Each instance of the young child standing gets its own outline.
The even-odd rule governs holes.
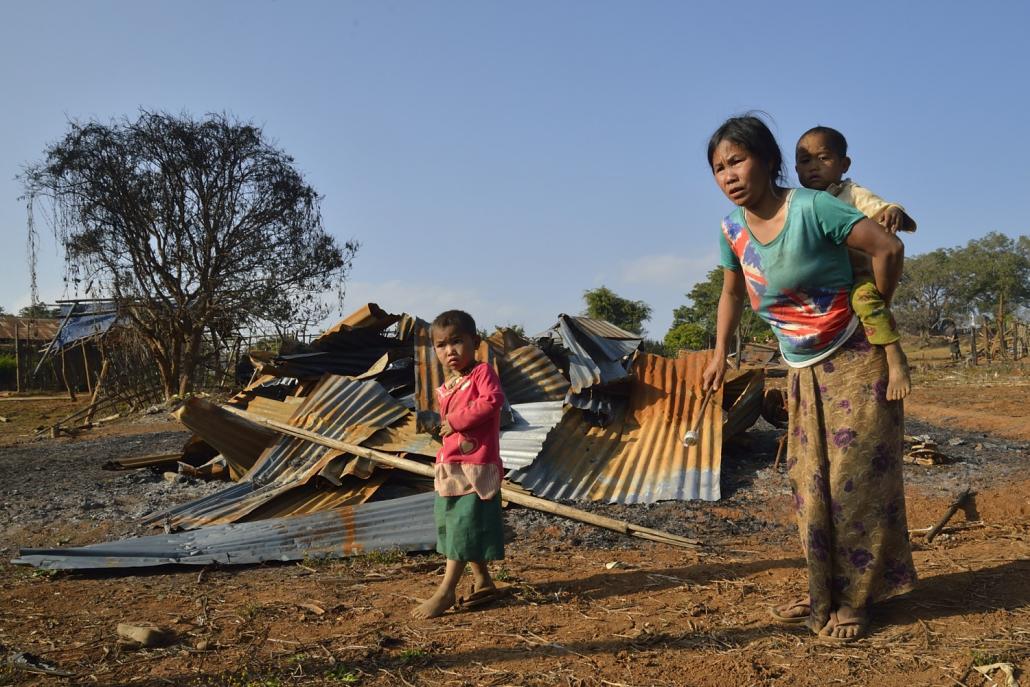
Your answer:
[[[500,413],[504,404],[504,397],[498,377],[490,365],[476,362],[474,357],[480,341],[473,318],[463,311],[451,310],[439,315],[431,325],[431,338],[436,356],[450,376],[437,391],[442,422],[440,430],[443,445],[436,457],[434,486],[437,493],[434,512],[438,534],[437,551],[447,557],[444,577],[435,593],[412,612],[413,617],[424,619],[437,617],[456,604],[456,589],[467,563],[473,572],[473,593],[461,601],[461,605],[474,605],[495,598],[498,593],[489,573],[487,561],[504,559],[504,550],[500,494],[502,471],[499,444]]]
[[[804,133],[796,145],[796,170],[801,184],[806,188],[829,192],[840,200],[851,205],[893,234],[899,231],[916,231],[916,224],[906,213],[902,206],[884,200],[865,188],[844,177],[850,167],[851,161],[847,154],[847,142],[842,133],[829,127],[817,126]],[[869,258],[854,251],[849,251],[855,280],[851,295],[852,308],[860,320],[871,344],[884,346],[888,365],[887,400],[901,400],[911,391],[911,379],[906,357],[900,343],[900,335],[888,304],[876,288]]]

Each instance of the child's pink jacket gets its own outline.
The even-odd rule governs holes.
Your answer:
[[[437,455],[437,463],[463,463],[479,465],[494,464],[502,468],[499,446],[500,413],[504,403],[504,396],[498,376],[491,366],[480,362],[455,388],[448,390],[445,385],[437,389],[441,415],[455,432],[443,439],[443,445]]]

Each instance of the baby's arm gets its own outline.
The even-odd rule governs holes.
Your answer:
[[[868,189],[852,182],[851,197],[853,205],[864,214],[878,223],[892,233],[899,231],[916,231],[916,223],[899,204],[886,201]]]
[[[476,389],[476,398],[463,407],[456,408],[449,413],[446,418],[446,424],[455,431],[464,432],[487,421],[501,410],[504,404],[504,396],[498,377],[489,366],[485,365],[473,375],[472,382]]]

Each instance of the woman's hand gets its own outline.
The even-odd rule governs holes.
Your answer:
[[[704,369],[702,380],[702,391],[706,392],[711,388],[717,390],[722,386],[724,376],[726,368],[726,363],[725,356],[716,354]]]

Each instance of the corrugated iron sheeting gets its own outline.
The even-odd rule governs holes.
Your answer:
[[[726,408],[727,416],[723,428],[723,433],[726,438],[744,432],[753,425],[761,414],[764,397],[764,371],[760,369],[750,369],[733,376],[728,372],[723,392],[724,396],[724,403],[730,402],[730,407]]]
[[[564,398],[569,389],[570,384],[541,348],[529,344],[510,351],[506,357],[499,358],[498,363],[500,379],[507,399],[513,405],[517,404],[559,400]]]
[[[308,557],[343,557],[380,550],[426,551],[435,549],[436,530],[433,518],[433,493],[428,493],[385,501],[352,506],[306,515],[208,527],[199,530],[168,535],[158,535],[65,549],[23,549],[14,563],[48,569],[89,569],[146,567],[168,565],[251,564],[263,562],[301,560]]]
[[[288,436],[279,436],[238,484],[224,491],[149,518],[151,523],[166,523],[173,527],[196,527],[209,524],[233,522],[280,495],[305,483],[341,454],[325,447]],[[356,380],[328,375],[316,387],[300,406],[289,422],[295,426],[313,431],[333,439],[359,444],[369,438],[378,430],[405,419],[410,412],[394,399],[376,382]],[[248,490],[237,490],[243,484],[250,486]]]
[[[641,341],[642,337],[638,334],[623,329],[605,320],[596,319],[582,316],[571,316],[578,327],[591,334],[597,337],[616,340]]]
[[[239,522],[250,522],[273,518],[303,515],[365,503],[373,496],[389,475],[390,471],[381,470],[368,479],[361,479],[354,477],[345,478],[341,486],[329,486],[322,480],[313,481],[284,493],[259,507],[242,518]]]
[[[548,439],[541,454],[531,466],[510,476],[535,494],[547,498],[572,498],[625,504],[688,499],[716,500],[720,497],[719,480],[722,428],[721,394],[709,405],[702,425],[699,444],[693,447],[683,447],[682,438],[696,416],[702,400],[700,389],[701,373],[711,354],[703,351],[675,360],[647,354],[637,355],[633,366],[634,378],[630,398],[623,415],[621,403],[617,408],[612,423],[603,428],[589,426],[582,412],[568,411],[566,418]]]
[[[277,433],[248,421],[223,409],[210,401],[199,397],[191,397],[173,414],[180,422],[203,439],[209,445],[224,456],[236,474],[242,475],[254,465],[263,452],[277,437]]]
[[[557,329],[569,354],[569,373],[572,393],[578,393],[588,387],[616,382],[626,378],[629,374],[621,359],[626,354],[622,352],[623,343],[614,344],[605,339],[578,328],[573,319],[566,315],[560,315]]]
[[[517,404],[512,406],[514,425],[500,433],[500,452],[503,465],[507,469],[523,468],[531,464],[539,454],[548,435],[563,418],[563,401],[547,401],[543,402]]]
[[[56,335],[61,321],[56,319],[30,318],[24,318],[13,316],[0,316],[0,339],[14,341],[16,325],[18,339],[24,342],[50,342]]]
[[[359,308],[348,316],[325,331],[318,337],[311,342],[313,347],[319,350],[327,350],[339,347],[338,336],[345,338],[347,333],[355,329],[369,329],[373,331],[382,331],[401,320],[403,316],[388,313],[375,303],[369,303]]]

